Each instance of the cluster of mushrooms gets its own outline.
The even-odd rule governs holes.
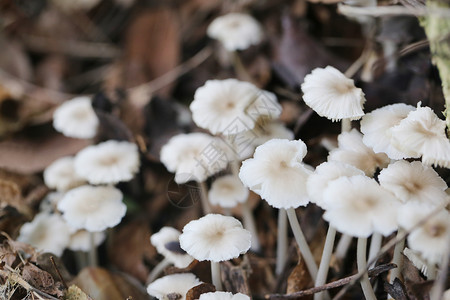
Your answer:
[[[398,266],[390,274],[390,282],[401,275],[403,253],[430,279],[435,279],[446,265],[441,264],[449,252],[450,226],[448,186],[432,166],[450,168],[450,142],[446,135],[446,123],[429,108],[418,103],[416,107],[400,103],[386,106],[365,114],[363,110],[365,99],[363,91],[355,86],[353,81],[334,67],[316,68],[306,76],[301,86],[305,103],[321,116],[343,124],[337,146],[329,145],[328,160],[315,168],[303,163],[308,148],[302,140],[294,140],[294,134],[277,120],[282,110],[275,94],[238,79],[209,80],[196,90],[190,107],[193,121],[203,131],[173,136],[161,149],[160,159],[169,171],[175,173],[175,180],[179,185],[192,180],[198,182],[204,216],[185,225],[181,232],[174,228],[165,227],[151,236],[151,242],[165,259],[150,272],[147,292],[161,300],[171,295],[183,300],[188,290],[202,282],[192,273],[175,274],[159,277],[163,270],[171,264],[184,269],[194,260],[211,262],[211,279],[218,292],[201,294],[200,299],[250,299],[251,295],[235,294],[223,291],[220,263],[240,256],[248,251],[261,251],[258,233],[248,199],[250,190],[257,194],[271,206],[278,209],[278,240],[275,272],[280,275],[287,260],[288,222],[310,274],[318,287],[325,284],[332,254],[339,258],[344,258],[352,238],[357,238],[357,263],[359,272],[365,272],[376,259],[385,237],[397,232],[397,240],[392,261]],[[81,150],[74,158],[64,158],[53,163],[44,173],[45,184],[57,191],[49,197],[51,204],[30,223],[23,225],[19,239],[59,255],[70,244],[79,244],[77,250],[87,251],[104,239],[103,231],[118,224],[125,213],[121,192],[112,185],[130,180],[139,169],[139,157],[136,145],[125,142],[109,141]],[[209,26],[207,35],[218,40],[234,59],[236,72],[244,72],[237,52],[261,41],[263,32],[258,22],[249,15],[233,13],[215,19]],[[54,114],[54,127],[65,135],[81,138],[93,137],[98,122],[87,98],[78,98],[64,103]],[[295,209],[313,202],[324,210],[323,218],[330,224],[320,264],[315,261],[298,221]],[[49,239],[58,237],[58,241],[34,241],[36,228],[48,222],[53,224],[47,233]],[[376,299],[366,272],[360,283],[366,300]],[[233,216],[232,207],[240,208],[243,224]],[[224,214],[212,213],[211,205],[222,206]],[[316,300],[329,298],[326,292],[314,294]],[[360,131],[352,128],[351,121],[360,120]],[[334,246],[338,231],[341,235],[338,246]],[[370,248],[368,258],[366,254],[369,236]],[[56,221],[65,225],[55,226]]]

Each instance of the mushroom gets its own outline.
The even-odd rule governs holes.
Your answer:
[[[89,97],[76,97],[62,104],[54,111],[53,118],[53,125],[54,129],[68,137],[86,139],[93,138],[96,134],[99,121],[91,105],[91,101]]]
[[[75,157],[74,165],[76,173],[87,180],[91,184],[114,184],[125,181],[130,181],[138,171],[140,165],[138,147],[133,143],[122,141],[108,140],[97,145],[89,146],[80,151]]]
[[[252,45],[255,45],[260,43],[263,37],[263,32],[261,26],[258,21],[248,14],[238,13],[230,13],[225,15],[218,17],[211,22],[207,29],[207,33],[209,37],[219,40],[228,51],[244,50],[248,48]]]
[[[194,99],[190,105],[194,122],[200,127],[208,130],[213,134],[221,134],[227,136],[234,135],[251,130],[255,127],[256,121],[261,117],[277,118],[281,112],[281,107],[274,94],[260,89],[253,84],[235,79],[226,79],[224,80],[209,80],[202,86],[197,89],[194,95]]]
[[[69,225],[76,229],[84,229],[90,232],[90,239],[91,247],[89,252],[91,265],[96,265],[97,263],[95,240],[94,232],[102,231],[108,228],[113,227],[120,223],[126,212],[126,206],[122,201],[122,193],[117,189],[111,186],[93,186],[85,185],[68,191],[58,203],[57,208],[63,213],[63,217]]]
[[[311,252],[298,222],[295,210],[298,206],[305,206],[309,203],[309,199],[306,189],[306,181],[308,177],[312,172],[302,162],[307,150],[304,142],[300,140],[291,141],[280,139],[273,139],[256,148],[253,158],[245,160],[242,164],[240,171],[239,176],[244,185],[258,194],[270,205],[276,208],[280,209],[279,214],[278,245],[285,245],[287,233],[285,218],[284,214],[286,212],[297,242],[299,246],[311,276],[315,279],[317,272],[317,267]],[[277,275],[281,272],[282,265],[284,265],[286,249],[282,246],[277,251]]]
[[[51,252],[58,256],[61,256],[64,250],[69,244],[70,228],[59,214],[52,214],[45,212],[43,212],[36,215],[32,221],[27,223],[23,224],[20,230],[20,234],[16,240],[27,243],[35,247],[40,251]]]
[[[208,177],[226,168],[231,158],[231,156],[223,141],[220,139],[204,133],[191,133],[187,134],[179,134],[173,137],[161,148],[160,157],[161,161],[170,172],[175,173],[175,182],[179,184],[185,183],[191,181],[196,181],[200,188],[202,206],[205,213],[210,213],[211,211],[207,198],[207,188],[205,182]]]
[[[50,164],[44,171],[43,175],[45,184],[51,189],[55,189],[60,192],[64,192],[73,188],[81,185],[85,183],[85,179],[80,176],[75,172],[74,165],[74,157],[61,157]]]
[[[347,177],[357,175],[364,175],[364,172],[351,165],[336,161],[329,162],[325,162],[318,166],[316,168],[313,174],[308,177],[307,184],[307,191],[311,201],[312,202],[325,209],[323,198],[323,193],[328,185],[328,183],[343,176]],[[329,226],[327,233],[316,280],[314,285],[317,287],[325,284],[328,272],[336,234],[336,228]],[[323,291],[315,294],[314,298],[317,300],[323,299],[324,295]]]
[[[177,300],[186,300],[186,293],[192,288],[202,283],[194,274],[190,273],[183,273],[181,274],[176,274],[168,275],[156,280],[147,286],[147,290],[148,294],[160,300],[176,299]]]
[[[338,70],[330,65],[324,68],[316,68],[309,74],[305,76],[304,81],[301,86],[303,93],[303,99],[307,105],[313,109],[320,116],[325,117],[333,121],[343,120],[342,125],[342,132],[350,130],[350,120],[358,120],[364,115],[363,106],[366,100],[363,91],[359,88],[355,87],[353,80],[348,78]]]
[[[181,232],[176,229],[171,227],[166,226],[162,228],[157,232],[151,235],[150,240],[151,244],[155,247],[158,253],[164,256],[164,260],[154,267],[152,271],[148,277],[148,282],[152,282],[168,265],[173,264],[178,268],[185,268],[195,259],[187,254],[184,250],[180,248],[179,241],[179,237]]]
[[[392,135],[392,144],[409,157],[416,158],[422,156],[422,163],[429,165],[435,165],[448,168],[450,165],[450,142],[446,135],[446,124],[444,120],[439,119],[433,111],[428,107],[421,107],[419,102],[417,109],[410,112],[406,118],[402,120],[399,124],[391,129]]]
[[[362,140],[363,136],[355,129],[353,129],[349,132],[343,132],[338,137],[338,148],[333,149],[328,156],[328,161],[340,161],[352,165],[365,172],[366,175],[370,177],[373,176],[377,168],[382,168],[387,166],[390,161],[387,155],[383,153],[376,154],[373,150],[365,145]]]
[[[382,188],[375,180],[363,175],[357,175],[349,177],[341,177],[330,182],[324,192],[323,196],[324,206],[326,209],[323,218],[339,231],[354,236],[358,237],[357,258],[358,271],[361,272],[365,271],[367,267],[366,250],[367,242],[367,237],[376,232],[386,235],[390,234],[397,229],[397,213],[400,203],[395,196]],[[376,300],[366,272],[361,282],[361,285],[366,299]]]
[[[239,204],[241,205],[244,227],[250,231],[252,235],[252,244],[251,249],[254,251],[260,251],[260,244],[257,233],[255,222],[250,207],[247,202],[249,194],[249,190],[244,186],[237,176],[231,175],[226,175],[216,179],[212,184],[208,193],[209,201],[214,205],[218,205],[226,209],[229,209],[235,207]]]
[[[407,156],[399,150],[391,143],[392,135],[391,129],[400,123],[400,121],[407,117],[408,113],[414,110],[414,106],[401,103],[395,103],[397,104],[388,105],[366,114],[362,117],[360,124],[360,129],[363,134],[363,143],[369,147],[372,148],[375,153],[386,153],[390,159],[401,159]]]
[[[200,261],[207,260],[211,262],[211,271],[213,283],[219,291],[223,288],[220,276],[220,267],[219,262],[229,260],[247,252],[251,245],[251,236],[250,232],[244,229],[239,221],[233,217],[216,214],[209,214],[199,219],[191,221],[183,227],[183,231],[179,238],[181,248],[194,258]]]

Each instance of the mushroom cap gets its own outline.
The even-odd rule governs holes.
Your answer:
[[[99,121],[91,105],[91,101],[89,97],[77,97],[62,104],[54,111],[53,118],[53,125],[54,129],[68,137],[84,139],[93,138],[96,134]]]
[[[357,237],[369,237],[374,231],[387,236],[397,229],[397,211],[400,204],[396,197],[381,187],[375,180],[362,175],[358,175],[350,177],[341,177],[330,182],[323,195],[324,206],[326,209],[323,218],[339,231],[346,234]]]
[[[74,165],[76,173],[87,180],[91,184],[113,184],[124,181],[130,181],[139,170],[140,162],[138,148],[134,143],[123,141],[110,140],[96,145],[89,146],[80,151],[75,157]]]
[[[246,295],[241,293],[233,294],[231,292],[227,292],[217,291],[216,292],[212,292],[204,293],[200,295],[199,300],[250,300],[250,297]]]
[[[208,198],[212,205],[218,205],[225,208],[231,208],[236,206],[240,203],[242,203],[246,201],[249,195],[249,191],[241,182],[238,177],[231,175],[226,175],[216,179],[212,184],[210,189],[208,193]]]
[[[181,253],[172,251],[166,247],[167,245],[174,242],[179,243],[179,237],[181,232],[174,228],[166,226],[162,228],[157,233],[151,234],[150,241],[152,245],[156,247],[158,253],[162,255],[172,263],[178,268],[185,268],[195,259],[186,253],[187,252]]]
[[[439,119],[435,113],[428,107],[421,107],[419,102],[417,109],[410,112],[406,118],[402,120],[399,124],[391,129],[392,135],[392,144],[409,157],[416,158],[422,156],[422,162],[428,165],[435,165],[448,168],[450,165],[450,142],[445,133],[446,127],[445,121]]]
[[[409,247],[413,250],[419,252],[424,259],[431,263],[440,263],[450,243],[450,213],[446,210],[442,210],[426,220],[424,224],[413,230],[409,235],[407,239]],[[423,220],[427,215],[426,210],[422,210],[415,215],[419,217],[416,221]]]
[[[305,143],[300,140],[296,140],[292,141],[280,139],[273,139],[256,148],[253,158],[244,161],[240,169],[239,176],[244,185],[253,191],[258,194],[272,206],[278,208],[295,208],[301,205],[307,205],[309,202],[306,189],[306,181],[312,171],[303,164],[302,161],[307,151]]]
[[[36,215],[32,221],[27,223],[23,224],[20,230],[20,234],[16,240],[27,243],[35,247],[40,251],[51,252],[58,256],[61,256],[64,250],[69,244],[70,228],[59,214],[51,214],[44,212]]]
[[[70,189],[81,185],[85,183],[85,180],[75,172],[74,165],[74,157],[61,157],[50,164],[44,171],[43,175],[45,184],[50,188],[62,192],[66,191]]]
[[[191,221],[183,227],[183,232],[179,238],[181,248],[185,250],[191,256],[200,261],[206,260],[216,262],[229,260],[247,252],[251,245],[251,236],[250,232],[243,228],[240,221],[233,217],[216,214],[209,214],[199,219]]]
[[[175,173],[175,182],[181,184],[193,180],[202,182],[212,175],[226,168],[231,156],[223,141],[210,135],[203,133],[190,133],[188,134],[181,134],[173,136],[161,149],[160,156],[160,161],[164,164],[168,171]]]
[[[219,40],[223,45],[225,49],[229,51],[244,50],[253,45],[259,44],[263,38],[263,31],[258,21],[248,14],[238,13],[231,13],[218,17],[210,23],[207,29],[207,33],[209,37]]]
[[[310,198],[312,202],[325,209],[325,204],[323,200],[323,194],[327,187],[329,182],[344,176],[348,177],[358,175],[364,175],[363,171],[351,165],[342,162],[336,161],[331,161],[329,162],[325,162],[316,167],[314,173],[310,175],[307,181],[307,191]]]
[[[391,192],[403,203],[413,201],[422,203],[434,206],[439,205],[447,201],[447,195],[445,191],[447,188],[447,184],[432,167],[427,166],[418,161],[409,162],[402,160],[391,164],[386,168],[381,171],[378,177],[381,186]]]
[[[353,80],[348,78],[334,67],[328,66],[324,68],[316,68],[309,74],[305,76],[303,84],[301,86],[303,93],[303,99],[307,105],[313,109],[320,116],[325,117],[333,121],[348,119],[355,120],[359,119],[364,115],[363,106],[366,100],[363,91],[359,88],[355,87]]]
[[[363,136],[355,129],[353,129],[349,132],[343,132],[338,137],[338,147],[329,152],[328,161],[340,161],[352,165],[361,170],[369,177],[373,176],[377,168],[384,168],[389,164],[390,160],[386,154],[382,153],[377,154],[370,148],[365,145],[362,140]]]
[[[414,106],[401,103],[395,103],[397,104],[388,105],[373,111],[364,115],[360,123],[360,129],[363,134],[363,143],[372,148],[375,153],[386,153],[390,159],[401,159],[406,157],[405,153],[398,150],[391,142],[392,135],[391,128],[399,124],[403,119],[407,117],[408,113],[414,110]]]
[[[77,229],[85,229],[91,232],[103,231],[107,228],[116,226],[122,219],[126,212],[126,206],[122,201],[123,197],[121,191],[111,186],[93,186],[85,185],[68,191],[58,204],[58,208],[63,214],[64,219],[73,227]]]
[[[178,300],[186,300],[186,293],[193,287],[198,285],[202,283],[194,274],[190,273],[182,273],[180,274],[174,274],[165,276],[154,281],[147,286],[147,290],[148,294],[161,300],[166,300],[168,294],[178,294],[182,297]]]
[[[258,119],[263,116],[271,118],[277,118],[281,112],[281,108],[274,94],[260,89],[253,84],[235,79],[226,79],[224,80],[209,80],[202,86],[197,89],[194,95],[194,99],[190,105],[194,122],[200,127],[209,130],[212,134],[235,135],[253,129]]]

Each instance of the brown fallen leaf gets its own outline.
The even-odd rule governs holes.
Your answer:
[[[155,250],[150,243],[150,237],[151,233],[145,221],[143,220],[135,220],[121,227],[114,233],[108,253],[111,262],[121,270],[133,276],[142,282],[145,282],[150,271],[144,263],[144,258],[154,257],[156,254]]]
[[[124,88],[129,88],[147,82],[164,74],[178,65],[180,61],[180,27],[176,12],[166,5],[160,7],[141,11],[133,20],[125,34],[125,40],[124,57],[122,65],[122,83]],[[158,92],[161,94],[168,96],[173,86],[169,85]]]
[[[221,263],[221,270],[223,281],[223,283],[225,290],[235,293],[239,292],[250,296],[250,289],[248,283],[248,271],[244,267],[244,262],[237,266],[233,265],[230,261],[226,261]]]
[[[14,207],[19,212],[29,217],[32,215],[31,210],[26,204],[22,196],[21,191],[18,185],[12,181],[0,179],[0,209],[4,209],[8,206]]]
[[[32,138],[24,136],[17,136],[0,142],[0,168],[23,174],[30,174],[42,171],[53,161],[63,156],[73,155],[90,144],[89,140],[84,140],[67,138],[60,134],[55,133],[43,136],[40,138]]]
[[[204,293],[213,292],[217,291],[216,290],[215,286],[213,284],[207,283],[202,283],[190,289],[186,294],[186,300],[194,300],[199,299],[200,295]]]
[[[305,289],[311,286],[312,282],[312,280],[306,267],[306,265],[304,261],[301,257],[299,257],[299,261],[290,274],[287,280],[287,286],[286,293],[289,294],[297,292]]]
[[[22,278],[35,288],[48,294],[53,295],[59,297],[63,296],[63,287],[61,283],[54,280],[50,273],[47,272],[30,263],[28,263],[23,266],[22,271]]]
[[[89,267],[82,270],[74,280],[72,283],[79,287],[84,292],[95,300],[122,300],[128,297],[132,297],[133,300],[149,300],[150,298],[145,289],[140,283],[123,273],[116,272],[112,272],[102,268]]]

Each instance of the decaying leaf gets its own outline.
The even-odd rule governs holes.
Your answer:
[[[207,283],[202,283],[190,289],[186,294],[186,300],[194,300],[199,299],[200,295],[204,293],[213,292],[217,291],[216,290],[215,286],[213,284]]]
[[[63,295],[63,287],[61,283],[55,281],[49,273],[39,268],[33,264],[29,263],[24,265],[22,271],[22,278],[35,288],[48,294],[53,295],[60,297]]]
[[[149,271],[144,262],[145,257],[149,258],[155,255],[155,250],[152,246],[151,248],[150,239],[151,232],[145,222],[138,220],[125,225],[118,230],[114,234],[109,253],[109,257],[112,263],[117,266],[120,270],[124,271],[140,280],[141,282],[145,282],[149,273]]]
[[[250,289],[248,283],[248,271],[244,267],[243,263],[237,266],[233,265],[230,261],[226,261],[221,263],[221,271],[223,280],[223,284],[226,290],[235,293],[239,292],[250,296]]]
[[[0,142],[0,168],[19,173],[26,174],[30,174],[42,171],[46,167],[52,162],[58,158],[65,156],[72,155],[76,153],[80,150],[89,145],[89,141],[85,140],[67,138],[60,134],[50,134],[38,139],[34,139],[23,137],[15,137]]]
[[[287,281],[287,288],[286,293],[288,294],[300,291],[305,289],[311,286],[312,281],[308,271],[305,264],[304,260],[300,257],[298,262],[290,274]]]
[[[143,286],[135,280],[125,274],[116,272],[111,272],[102,268],[89,267],[82,270],[74,280],[72,283],[79,287],[83,291],[93,299],[98,300],[122,300],[130,297],[134,300],[149,300],[150,298]]]

